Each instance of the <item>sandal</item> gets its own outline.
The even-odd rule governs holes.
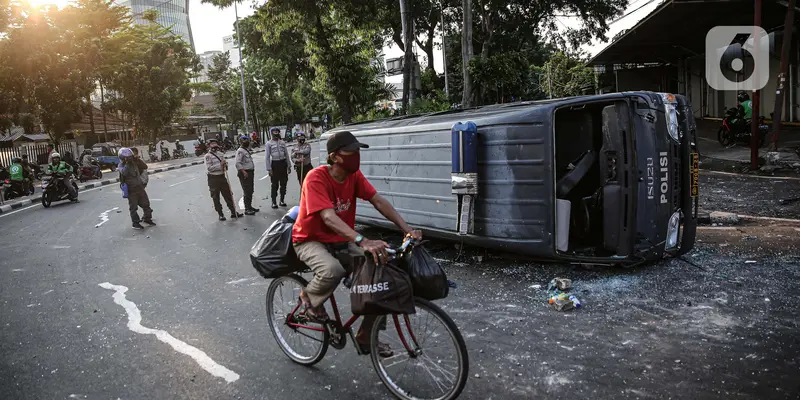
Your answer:
[[[379,342],[377,347],[378,349],[378,355],[382,358],[387,358],[393,356],[394,352],[388,344]],[[361,354],[366,355],[370,355],[370,344],[368,343],[366,344],[356,341],[356,343],[359,347]]]
[[[312,306],[310,301],[303,291],[301,293],[299,299],[303,308],[303,314],[307,317],[312,321],[316,322],[323,323],[329,320],[329,317],[323,305],[315,307]]]

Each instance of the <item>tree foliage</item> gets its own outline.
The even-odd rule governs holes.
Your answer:
[[[105,0],[77,0],[62,9],[51,6],[34,7],[27,2],[12,2],[0,0],[0,128],[7,128],[12,124],[23,126],[29,131],[39,123],[55,142],[61,140],[74,124],[92,112],[91,94],[101,85],[112,92],[112,103],[104,106],[104,110],[115,109],[125,112],[144,132],[157,132],[175,116],[183,100],[188,100],[187,82],[190,75],[199,62],[189,48],[167,30],[152,23],[144,26],[132,25],[126,8]],[[152,22],[156,18],[152,10],[145,13]]]

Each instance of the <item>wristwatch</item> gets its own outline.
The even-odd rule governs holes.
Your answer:
[[[359,246],[360,246],[361,242],[365,239],[362,235],[359,234],[355,239],[354,243]]]

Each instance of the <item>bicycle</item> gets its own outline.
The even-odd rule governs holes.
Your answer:
[[[469,362],[465,341],[453,320],[440,308],[428,300],[414,297],[416,313],[411,315],[385,315],[377,317],[370,330],[369,352],[373,366],[382,382],[397,398],[407,400],[417,399],[446,400],[457,398],[463,390],[468,376]],[[309,283],[298,273],[311,272],[307,269],[274,279],[269,286],[266,297],[266,310],[270,328],[281,350],[293,361],[302,365],[311,366],[322,360],[330,346],[340,350],[346,346],[347,336],[356,344],[352,326],[360,316],[355,314],[343,323],[334,294],[328,299],[333,310],[334,319],[319,323],[307,318],[301,306],[299,293]],[[455,359],[446,359],[429,355],[440,346],[427,346],[430,340],[419,335],[420,325],[412,324],[411,319],[427,313],[444,327],[450,344],[455,346],[448,355]],[[295,288],[291,289],[289,312],[275,310],[276,293],[285,286],[296,284]],[[405,253],[411,250],[416,243],[408,237],[399,248],[388,248],[389,262],[397,263]],[[403,375],[413,365],[412,372],[423,372],[423,376],[433,378],[432,384],[425,384],[419,379],[412,378],[407,380],[394,375],[395,367],[405,363],[402,368],[398,368]],[[382,358],[379,354],[378,343],[389,343],[395,353],[391,357]],[[307,354],[301,353],[299,340],[310,339],[310,343],[317,343]],[[390,327],[395,330],[400,343],[392,344],[387,342]],[[431,396],[417,394],[428,391],[439,393]],[[364,356],[359,346],[355,344],[356,352]],[[435,328],[432,332],[433,340],[438,339],[444,335],[433,335]],[[345,277],[345,286],[349,288],[351,283]],[[430,317],[425,322],[424,328],[429,327]],[[390,316],[393,324],[386,323]],[[379,338],[383,331],[387,337]],[[295,345],[288,343],[294,338]],[[285,334],[280,328],[287,328]],[[284,299],[281,291],[280,300]],[[399,361],[404,356],[408,358]]]

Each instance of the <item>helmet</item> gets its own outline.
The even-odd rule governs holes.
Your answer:
[[[215,138],[211,138],[206,141],[210,144],[213,143],[218,143],[218,140]]]
[[[15,157],[13,158],[12,159],[12,163],[18,163],[22,161],[23,160],[19,157]]]
[[[51,156],[49,157],[54,158],[59,158],[60,160],[61,156],[58,152],[56,152],[54,151],[55,152],[51,153]]]
[[[91,149],[85,149],[83,152],[84,154],[89,155],[93,152],[92,151]]]
[[[737,98],[738,102],[741,102],[746,101],[751,99],[746,91],[739,91],[737,95]]]
[[[181,142],[179,141],[181,140],[176,140],[175,142],[176,144]]]
[[[131,149],[126,147],[122,147],[118,152],[118,156],[121,158],[133,157],[133,153]]]
[[[245,135],[241,135],[239,138],[240,141],[249,141],[250,139],[249,137]]]
[[[276,127],[275,127],[271,129],[270,130],[271,133],[276,132],[280,133],[280,129]]]
[[[301,132],[296,132],[294,135],[295,137],[300,138],[304,138],[306,137],[305,133]]]

